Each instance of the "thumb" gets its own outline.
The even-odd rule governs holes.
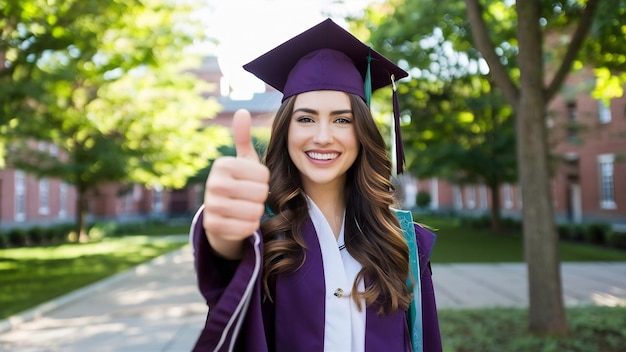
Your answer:
[[[245,109],[241,109],[236,111],[233,117],[232,127],[234,140],[236,151],[236,156],[239,158],[244,158],[259,162],[259,157],[254,148],[251,137],[251,117],[249,112]]]

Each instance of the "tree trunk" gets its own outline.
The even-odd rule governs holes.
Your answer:
[[[520,181],[522,189],[523,207],[523,227],[525,258],[528,268],[529,290],[529,330],[542,334],[567,335],[568,329],[563,302],[558,247],[558,239],[553,214],[550,179],[548,169],[548,147],[545,117],[547,104],[544,94],[542,44],[539,24],[540,12],[540,5],[538,0],[517,0],[520,76],[520,90],[519,103],[515,107],[516,113],[517,143]]]
[[[491,195],[491,227],[493,234],[502,234],[502,226],[500,210],[500,201],[499,184],[490,185]]]
[[[86,192],[78,190],[77,194],[75,216],[76,214],[76,226],[75,230],[77,235],[77,239],[79,243],[84,243],[88,242],[88,236],[86,231],[86,227],[85,220],[87,209],[87,201]]]

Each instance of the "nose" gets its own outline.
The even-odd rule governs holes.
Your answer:
[[[318,144],[327,144],[331,143],[333,139],[332,134],[331,127],[329,124],[325,123],[319,123],[316,128],[314,138],[313,136],[313,141]]]

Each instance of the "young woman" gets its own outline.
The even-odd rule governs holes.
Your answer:
[[[428,263],[435,236],[416,224],[409,224],[411,234],[408,240],[392,207],[394,202],[390,163],[384,141],[374,122],[367,102],[371,90],[391,84],[394,77],[405,77],[406,73],[331,21],[326,20],[257,59],[244,67],[283,93],[283,102],[276,115],[264,163],[259,162],[250,138],[250,115],[243,110],[234,114],[233,127],[237,156],[217,159],[207,180],[204,205],[195,218],[191,230],[199,287],[209,306],[206,325],[194,348],[198,351],[409,351],[413,349],[441,351],[441,344],[433,288]],[[417,241],[419,263],[410,263],[409,244]],[[418,324],[407,318],[411,302],[417,302]]]

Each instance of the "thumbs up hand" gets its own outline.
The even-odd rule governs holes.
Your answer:
[[[203,225],[209,242],[214,250],[219,254],[228,259],[239,259],[241,256],[243,241],[258,229],[264,210],[264,203],[267,199],[269,187],[269,171],[265,165],[261,164],[253,145],[250,132],[251,126],[251,118],[249,112],[245,110],[239,110],[234,114],[232,127],[237,157],[223,157],[215,160],[207,179],[204,198],[204,204]]]

